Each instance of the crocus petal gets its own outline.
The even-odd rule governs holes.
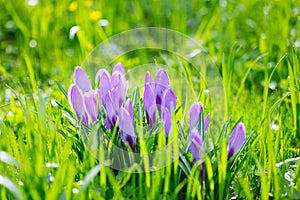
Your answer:
[[[134,114],[132,102],[128,99],[125,104],[125,107],[129,114],[133,121],[134,119]]]
[[[227,148],[228,152],[228,160],[239,151],[243,144],[245,139],[246,132],[245,127],[243,123],[239,123],[233,130],[229,140]]]
[[[126,72],[125,74],[124,65],[123,67],[122,63],[118,62],[120,63],[118,63],[114,66],[113,73],[117,71],[121,72],[125,77]]]
[[[162,100],[162,107],[166,107],[170,112],[173,108],[175,111],[176,107],[176,97],[174,92],[172,88],[168,88],[164,93]]]
[[[92,88],[92,87],[89,79],[87,75],[83,69],[81,67],[77,66],[74,73],[74,81],[77,86],[83,91],[81,92],[87,92],[93,89]]]
[[[111,88],[113,88],[118,87],[116,86],[120,84],[119,83],[124,76],[121,72],[117,71],[116,71],[112,74],[111,79]]]
[[[153,80],[151,75],[147,70],[146,74],[144,84],[145,82],[145,86],[148,84],[153,85]]]
[[[165,91],[169,86],[170,83],[168,75],[166,71],[162,69],[160,69],[156,76],[155,81],[155,85],[156,103],[157,105],[161,105],[162,101],[162,97]],[[158,111],[160,112],[160,107],[158,107]]]
[[[121,76],[117,85],[111,90],[115,90],[115,99],[112,99],[115,101],[116,109],[119,110],[119,109],[123,103],[124,103],[126,99],[127,87],[127,82],[124,76]],[[112,85],[113,83],[113,78],[112,80]]]
[[[75,112],[76,115],[79,120],[83,120],[82,121],[86,126],[88,123],[88,119],[86,111],[85,113],[84,103],[84,99],[81,91],[77,85],[73,84],[72,84],[69,89],[68,92],[68,99],[71,106]]]
[[[107,127],[106,128],[110,130],[111,125],[115,125],[116,121],[116,112],[114,108],[110,92],[106,95],[105,100],[106,112],[106,116],[108,120],[109,118],[109,123],[106,123]]]
[[[205,119],[204,124],[204,132],[206,133],[208,130],[209,125],[210,121],[210,114],[208,114]]]
[[[165,108],[163,109],[162,118],[164,126],[165,133],[168,137],[170,133],[172,128],[172,117],[170,109],[169,111],[168,108]]]
[[[146,115],[146,119],[149,127],[150,129],[155,122],[156,114],[156,105],[155,96],[151,86],[148,83],[145,87],[143,98],[144,100],[144,107]]]
[[[89,91],[91,92],[85,93],[84,98],[84,102],[86,111],[89,116],[91,120],[91,123],[93,123],[97,120],[98,112],[96,97],[96,95],[94,91]]]
[[[103,100],[104,100],[106,96],[111,87],[110,85],[111,79],[108,71],[104,69],[99,73],[101,73],[100,78],[100,84],[99,88],[102,98],[104,98]]]
[[[101,92],[98,88],[97,92],[98,96],[98,106],[100,110],[102,106],[102,99]]]
[[[200,113],[203,108],[202,103],[198,102],[194,102],[190,108],[189,113],[189,117],[190,129],[191,131],[196,128],[196,126],[200,118]]]
[[[124,142],[124,143],[128,143],[132,149],[134,149],[136,141],[136,139],[134,131],[133,121],[128,111],[123,107],[122,107],[120,111],[119,118],[119,126],[122,138]]]
[[[169,77],[167,73],[164,69],[160,69],[157,74],[155,78],[155,82],[156,84],[168,87],[170,84],[170,82]]]
[[[190,147],[190,151],[193,157],[193,162],[196,163],[198,161],[203,159],[204,158],[203,154],[204,148],[204,144],[200,134],[198,131],[199,130],[193,129],[190,136],[190,141],[189,143]]]

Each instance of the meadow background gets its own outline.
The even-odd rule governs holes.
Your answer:
[[[300,106],[300,4],[298,0],[226,1],[170,0],[139,0],[125,1],[103,0],[99,1],[83,0],[74,1],[0,0],[0,199],[85,199],[89,198],[170,199],[214,198],[212,194],[206,194],[192,177],[178,178],[179,172],[168,168],[150,173],[150,185],[144,183],[148,174],[133,174],[115,171],[109,168],[103,167],[86,151],[79,134],[62,113],[62,107],[57,104],[68,106],[68,102],[56,84],[59,81],[66,90],[72,81],[74,67],[81,64],[88,55],[100,42],[113,35],[133,28],[154,26],[170,28],[188,35],[203,45],[219,69],[222,76],[226,98],[226,117],[232,116],[233,121],[242,118],[247,130],[247,135],[254,133],[247,151],[249,155],[237,172],[226,193],[222,194],[219,198],[272,199],[300,199]],[[81,29],[74,35],[70,34],[70,30],[78,25]]]

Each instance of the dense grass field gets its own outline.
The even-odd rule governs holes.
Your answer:
[[[123,1],[103,0],[99,1],[87,0],[62,1],[14,0],[0,0],[0,199],[300,199],[300,4],[299,0],[286,0],[238,1],[230,0],[210,1],[190,0],[186,1],[176,0],[141,0]],[[205,154],[203,169],[192,162],[192,157],[188,150],[180,153],[179,159],[158,170],[148,171],[137,166],[131,171],[124,171],[110,168],[93,156],[88,149],[88,145],[84,140],[80,124],[72,119],[72,109],[62,90],[67,90],[73,82],[73,74],[76,66],[81,65],[98,44],[114,35],[131,29],[144,27],[162,27],[174,30],[191,37],[203,47],[218,70],[222,78],[224,99],[220,112],[222,123],[228,133],[223,142],[209,141],[217,145],[215,155]],[[190,66],[168,52],[145,50],[140,50],[118,58],[128,70],[144,63],[153,63],[175,67]],[[245,124],[247,143],[233,163],[227,161],[226,142],[232,129],[240,120]],[[208,98],[203,96],[205,88],[194,87],[198,100],[203,102],[206,114],[219,105],[213,105]],[[211,127],[207,132],[215,138],[223,134],[222,126],[216,131]],[[191,86],[198,84],[191,69],[191,75],[185,77]],[[167,136],[159,136],[157,145],[163,145]],[[143,140],[141,139],[137,150],[143,151]],[[96,74],[89,74],[92,80]],[[212,120],[219,117],[211,115]],[[137,96],[131,96],[132,100]]]

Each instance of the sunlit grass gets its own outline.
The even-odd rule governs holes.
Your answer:
[[[298,1],[179,1],[113,1],[109,0],[97,1],[10,1],[0,0],[0,171],[0,199],[112,199],[130,198],[135,199],[228,199],[232,197],[251,199],[283,198],[294,199],[300,198],[300,116],[300,32],[300,6]],[[164,168],[149,173],[133,173],[118,171],[102,165],[87,149],[87,144],[83,142],[80,129],[65,116],[66,110],[70,110],[67,100],[55,82],[59,82],[66,90],[72,81],[72,74],[75,66],[81,64],[89,53],[102,41],[117,33],[135,27],[159,26],[174,29],[194,38],[205,47],[211,58],[216,64],[222,76],[226,97],[225,118],[231,117],[230,130],[240,118],[245,124],[248,136],[253,133],[248,145],[243,153],[245,159],[230,172],[226,171],[226,144],[221,144],[219,154],[215,159],[205,157],[207,181],[203,186],[199,168],[191,163],[189,155],[181,156],[179,160]],[[130,54],[120,58],[125,66],[132,66],[149,61],[160,64],[173,65],[179,68],[188,65],[173,57],[160,52]],[[191,76],[191,71],[184,71],[187,81],[193,89],[197,89],[202,83]],[[209,112],[212,106],[200,90],[198,99],[206,104]],[[76,25],[81,28],[70,38],[70,29]],[[141,166],[134,166],[134,172],[143,172]]]

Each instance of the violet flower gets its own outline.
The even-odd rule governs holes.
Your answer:
[[[228,144],[227,148],[228,154],[228,160],[238,152],[241,148],[244,143],[246,132],[245,127],[243,123],[239,123],[234,129],[231,134]]]
[[[170,82],[169,77],[167,73],[164,69],[160,69],[157,74],[155,78],[155,90],[154,88],[156,98],[156,102],[159,114],[160,112],[161,114],[161,106],[163,95],[166,89],[167,90],[170,86]]]
[[[68,92],[68,99],[70,104],[72,108],[75,112],[76,115],[79,120],[83,120],[81,121],[86,125],[88,125],[88,118],[87,114],[85,110],[84,103],[83,95],[81,91],[77,85],[73,84],[72,84],[69,89]]]
[[[189,141],[190,151],[192,155],[193,159],[194,164],[195,163],[204,158],[203,154],[204,148],[204,143],[200,134],[196,129],[193,129],[191,132]]]
[[[145,88],[143,97],[144,101],[144,109],[146,114],[146,118],[148,125],[149,128],[151,128],[155,122],[156,116],[156,96],[154,92],[154,85],[152,79],[152,78],[149,72],[147,72],[145,78]]]
[[[99,84],[98,95],[102,97],[103,104],[105,105],[107,114],[106,123],[106,128],[110,130],[111,126],[115,125],[117,117],[120,111],[121,106],[123,105],[126,99],[127,87],[127,83],[125,71],[123,66],[121,63],[117,63],[114,68],[111,77],[108,71],[104,69],[99,70],[96,75],[95,81],[100,83]]]
[[[68,99],[71,106],[75,112],[78,119],[82,121],[85,125],[90,126],[92,126],[95,121],[97,120],[98,112],[97,96],[95,92],[92,88],[90,81],[87,75],[83,69],[81,67],[77,66],[74,72],[74,84],[71,85],[68,91]],[[102,103],[101,99],[99,99],[99,107],[101,107]]]
[[[174,92],[170,85],[169,77],[167,73],[164,69],[160,69],[157,74],[155,78],[155,82],[153,82],[152,78],[149,72],[146,73],[145,80],[144,101],[144,105],[148,127],[151,128],[155,122],[156,118],[156,109],[157,109],[162,119],[164,125],[164,129],[167,136],[170,134],[172,126],[172,110],[176,110],[176,97]]]
[[[190,130],[191,132],[195,129],[197,129],[200,133],[200,130],[198,130],[198,126],[200,118],[200,113],[203,112],[203,106],[201,102],[194,102],[190,108],[189,113]],[[210,115],[208,114],[205,119],[204,122],[204,133],[206,133],[208,129],[210,120]]]
[[[134,121],[132,104],[130,100],[128,100],[125,105],[125,107],[121,107],[119,115],[119,126],[122,139],[124,143],[128,143],[133,150],[134,148],[136,143],[136,139],[134,131]]]

